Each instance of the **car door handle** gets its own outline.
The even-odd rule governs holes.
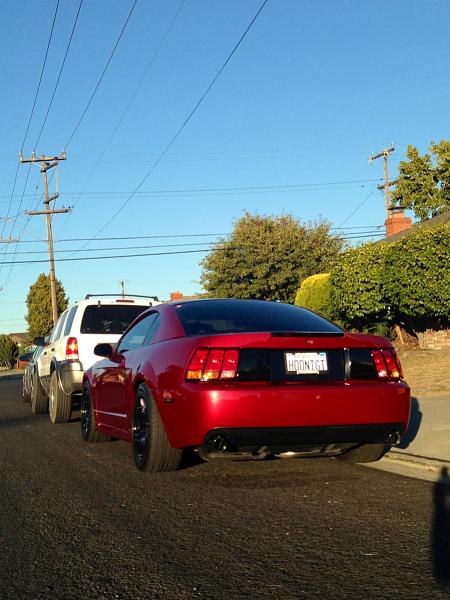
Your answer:
[[[55,351],[55,347],[51,348],[51,351],[54,352]]]

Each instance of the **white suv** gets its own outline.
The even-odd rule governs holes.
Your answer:
[[[161,303],[154,297],[128,295],[122,297],[106,295],[89,295],[85,298],[63,312],[55,324],[49,338],[36,337],[33,343],[44,347],[38,359],[31,387],[31,406],[33,414],[40,414],[48,411],[52,423],[66,422],[71,418],[72,409],[79,405],[84,371],[100,359],[94,353],[94,346],[103,342],[114,344],[129,325],[139,314],[148,308]]]

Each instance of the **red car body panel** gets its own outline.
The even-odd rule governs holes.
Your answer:
[[[218,428],[263,428],[328,427],[354,425],[397,424],[403,434],[407,429],[410,410],[410,392],[407,384],[400,380],[354,380],[313,382],[227,381],[195,382],[185,381],[186,366],[197,348],[268,348],[272,350],[326,350],[352,348],[392,348],[390,341],[384,337],[354,334],[336,336],[288,335],[276,336],[269,332],[219,334],[207,336],[186,336],[175,311],[175,304],[156,306],[156,311],[160,313],[161,325],[151,345],[128,352],[122,356],[117,354],[99,362],[85,373],[90,385],[96,424],[99,431],[131,442],[133,410],[137,385],[142,382],[148,386],[155,400],[171,446],[178,448],[202,446],[207,433]]]

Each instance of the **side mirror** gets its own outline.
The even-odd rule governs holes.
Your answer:
[[[43,347],[46,345],[45,338],[41,336],[40,336],[33,338],[33,343],[35,346],[39,346]]]
[[[96,356],[105,357],[110,357],[113,353],[114,350],[112,345],[108,343],[101,343],[96,345],[94,349],[94,353]]]

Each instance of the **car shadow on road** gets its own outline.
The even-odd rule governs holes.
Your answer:
[[[433,565],[435,578],[439,585],[443,588],[447,589],[450,585],[450,479],[447,467],[442,467],[439,480],[434,484],[433,497],[434,511],[433,516],[432,537],[431,541]]]
[[[422,418],[422,412],[420,411],[420,407],[418,399],[412,396],[411,401],[411,411],[409,423],[407,431],[398,446],[398,448],[402,449],[406,449],[412,442],[415,438],[419,430],[421,424]]]

